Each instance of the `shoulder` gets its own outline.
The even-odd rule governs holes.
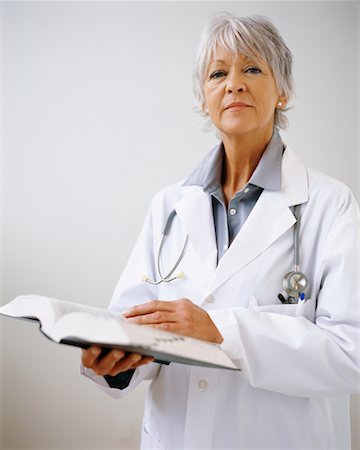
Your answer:
[[[312,168],[307,168],[308,177],[309,181],[309,188],[315,190],[319,189],[321,190],[326,188],[330,190],[332,194],[338,193],[340,194],[347,195],[350,191],[349,187],[343,182],[324,173],[319,171]]]
[[[313,227],[312,231],[316,234],[316,230],[325,237],[335,232],[339,235],[354,235],[358,233],[359,225],[359,207],[351,190],[346,184],[317,170],[307,168],[308,180],[308,202],[304,206],[304,219]],[[335,230],[342,230],[340,232]]]
[[[303,173],[307,180],[307,188],[309,201],[310,203],[317,202],[323,203],[325,207],[334,204],[340,205],[349,202],[356,202],[352,192],[348,186],[345,183],[322,172],[307,166],[291,148],[287,148],[283,158],[285,170],[289,171],[291,180],[290,184],[293,185],[294,181],[297,177],[299,173]]]
[[[336,217],[342,218],[345,213],[350,221],[358,222],[359,209],[353,194],[348,186],[341,181],[312,168],[307,167],[304,163],[291,149],[287,149],[287,151],[284,155],[285,160],[284,165],[286,172],[288,183],[292,190],[306,189],[307,193],[307,199],[304,203],[303,208],[304,217],[310,222],[330,226],[334,221]],[[300,181],[300,185],[293,185]]]
[[[339,212],[343,209],[352,205],[356,208],[357,204],[352,192],[348,186],[341,181],[312,168],[307,168],[309,193],[309,202],[314,202],[321,203],[324,208],[332,207]]]

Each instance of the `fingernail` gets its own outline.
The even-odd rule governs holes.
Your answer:
[[[123,357],[124,353],[122,351],[116,350],[115,350],[113,354],[116,359],[119,359]]]
[[[92,348],[91,350],[91,354],[94,355],[98,355],[99,353],[99,349],[97,348]]]

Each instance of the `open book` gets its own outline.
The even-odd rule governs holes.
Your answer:
[[[0,314],[6,316],[22,319],[26,319],[39,322],[41,332],[54,342],[86,348],[93,344],[106,348],[119,348],[125,351],[134,352],[153,357],[159,362],[167,363],[174,362],[187,364],[240,370],[218,345],[204,341],[152,328],[147,326],[128,323],[121,313],[85,305],[63,301],[41,296],[28,295],[17,297],[6,305],[0,308]]]

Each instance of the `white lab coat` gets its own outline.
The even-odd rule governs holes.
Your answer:
[[[359,341],[359,211],[350,190],[340,182],[306,167],[288,148],[283,155],[281,191],[264,191],[234,241],[217,266],[217,252],[211,200],[198,186],[173,185],[156,195],[135,248],[117,286],[110,307],[119,310],[154,299],[173,300],[185,297],[207,310],[224,338],[223,349],[242,368],[242,372],[186,366],[172,363],[168,366],[153,364],[137,369],[129,386],[125,390],[110,389],[104,380],[87,369],[82,371],[113,397],[123,397],[143,379],[152,379],[147,396],[143,424],[142,449],[350,449],[349,410],[349,394],[359,391],[358,345]],[[278,299],[284,275],[293,268],[293,226],[296,221],[289,206],[301,204],[300,250],[302,268],[309,280],[306,296],[308,300],[303,305],[281,304]],[[141,281],[143,273],[156,280],[157,251],[165,221],[174,207],[177,213],[163,248],[161,262],[164,272],[170,269],[179,256],[187,233],[190,240],[185,255],[178,269],[186,274],[185,278],[154,287]]]

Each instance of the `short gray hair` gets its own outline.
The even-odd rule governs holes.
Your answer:
[[[294,89],[292,73],[292,55],[278,31],[269,19],[263,16],[255,15],[248,17],[238,17],[228,13],[221,13],[212,18],[204,31],[197,56],[193,74],[194,92],[197,103],[197,110],[208,118],[208,114],[204,111],[204,81],[211,56],[215,53],[217,45],[221,46],[235,54],[241,54],[248,57],[255,56],[259,57],[265,61],[271,69],[279,92],[283,96],[289,101],[292,96]],[[274,125],[280,128],[286,128],[288,121],[284,113],[287,109],[281,109],[276,108]]]

